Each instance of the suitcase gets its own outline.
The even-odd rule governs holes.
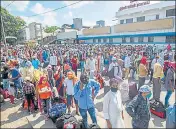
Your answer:
[[[5,90],[1,89],[1,91],[0,91],[4,98],[5,99],[9,98],[9,93],[7,89]]]
[[[129,98],[132,99],[138,94],[137,85],[135,82],[131,82],[130,84],[129,82]]]
[[[164,106],[162,102],[158,101],[157,101],[153,99],[154,100],[150,100],[150,109],[151,113],[161,118],[165,119],[166,117],[166,111]]]
[[[56,128],[59,129],[68,128],[68,127],[72,128],[76,128],[76,127],[78,123],[77,119],[72,115],[70,114],[65,114],[63,115],[56,120]]]
[[[2,94],[0,94],[0,103],[3,103],[4,102],[4,98]]]
[[[59,103],[59,104],[52,106],[49,110],[49,116],[53,122],[54,123],[55,123],[57,118],[58,118],[64,114],[66,113],[66,108],[67,110],[66,104],[62,103]]]

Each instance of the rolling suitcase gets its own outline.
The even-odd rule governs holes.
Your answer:
[[[129,98],[132,99],[138,94],[137,85],[135,82],[131,82],[130,84],[129,82]]]
[[[4,102],[4,98],[2,94],[0,94],[0,103],[3,103]]]
[[[151,113],[161,118],[165,119],[166,117],[166,111],[164,106],[162,102],[154,100],[153,98],[151,101],[150,99],[150,109]]]

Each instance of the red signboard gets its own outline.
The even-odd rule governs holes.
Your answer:
[[[120,7],[119,10],[120,11],[131,8],[133,8],[146,5],[151,3],[149,2],[151,1],[147,1],[138,3],[133,3],[138,1],[136,0],[131,0],[130,2],[131,4],[127,6]]]

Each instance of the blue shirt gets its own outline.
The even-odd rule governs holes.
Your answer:
[[[92,91],[94,88],[94,95],[95,97],[98,93],[100,89],[100,84],[94,80],[92,79],[90,79],[88,83],[83,89],[84,90],[80,90],[80,83],[81,85],[80,81],[76,83],[76,85],[74,87],[74,96],[77,101],[78,99],[78,104],[79,108],[84,109],[88,109],[94,107],[94,103],[92,97]]]
[[[14,68],[13,70],[12,68],[11,75],[12,73],[12,78],[16,78],[20,73],[18,69]],[[12,81],[17,82],[19,81],[19,78],[16,79]]]
[[[32,60],[32,64],[34,68],[34,69],[38,69],[40,62],[38,59],[33,60],[35,59]]]

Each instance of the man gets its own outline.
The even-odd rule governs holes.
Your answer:
[[[169,105],[169,100],[171,96],[174,91],[175,85],[175,80],[174,76],[176,69],[176,63],[175,62],[171,62],[170,65],[170,67],[167,72],[165,82],[165,88],[167,89],[167,93],[165,97],[165,107],[168,107]]]
[[[21,75],[18,69],[16,68],[18,64],[15,64],[17,65],[13,68],[11,68],[11,72],[12,78],[11,79],[14,83],[16,92],[15,96],[16,95],[17,98],[18,96],[18,90],[20,90],[22,94],[22,81],[21,83],[22,79],[21,81]]]
[[[54,72],[55,65],[56,67],[58,62],[57,59],[57,58],[54,54],[53,52],[50,57],[50,65],[51,65]]]
[[[160,63],[156,63],[154,64],[153,75],[153,99],[158,100],[156,101],[160,101],[160,97],[161,87],[161,79],[164,75],[163,72],[163,68]]]
[[[78,100],[79,111],[83,119],[83,122],[85,126],[85,128],[88,128],[87,117],[87,111],[88,111],[91,117],[93,123],[97,123],[96,115],[95,110],[94,103],[94,99],[98,93],[100,89],[100,84],[94,80],[92,79],[89,80],[88,75],[89,74],[85,73],[80,76],[80,81],[76,83],[75,87],[74,88],[74,96],[76,100]],[[93,90],[94,88],[94,92]]]
[[[128,55],[126,56],[124,61],[125,69],[125,79],[128,79],[129,72],[130,64],[131,66],[130,62],[131,64],[130,59],[130,54],[126,54]]]
[[[78,110],[78,105],[77,107],[78,103],[76,99],[74,99],[74,87],[74,86],[76,82],[75,81],[75,77],[73,72],[68,72],[67,75],[67,77],[64,81],[64,87],[65,85],[64,91],[64,95],[67,95],[67,101],[68,113],[71,113],[71,106],[73,98],[75,102],[76,108],[76,114],[79,115]]]
[[[32,64],[34,68],[34,69],[38,69],[40,64],[40,62],[35,55],[34,57],[33,55]]]
[[[93,79],[94,78],[94,74],[96,71],[96,61],[93,57],[93,54],[91,54],[89,59],[87,60],[86,65],[86,70],[89,71],[90,79]]]
[[[162,67],[164,66],[164,62],[163,59],[161,59],[155,52],[154,56],[156,57],[152,60],[151,67],[151,73],[150,82],[152,82],[153,74],[154,65],[155,63],[159,63]]]
[[[108,72],[112,73],[110,71],[113,70],[112,72],[113,75],[108,76],[111,78],[112,77],[116,77],[120,76],[121,78],[122,74],[121,68],[122,67],[118,66],[117,60],[114,56],[112,59],[112,62],[109,66]],[[120,63],[120,62],[119,61],[119,63]]]

